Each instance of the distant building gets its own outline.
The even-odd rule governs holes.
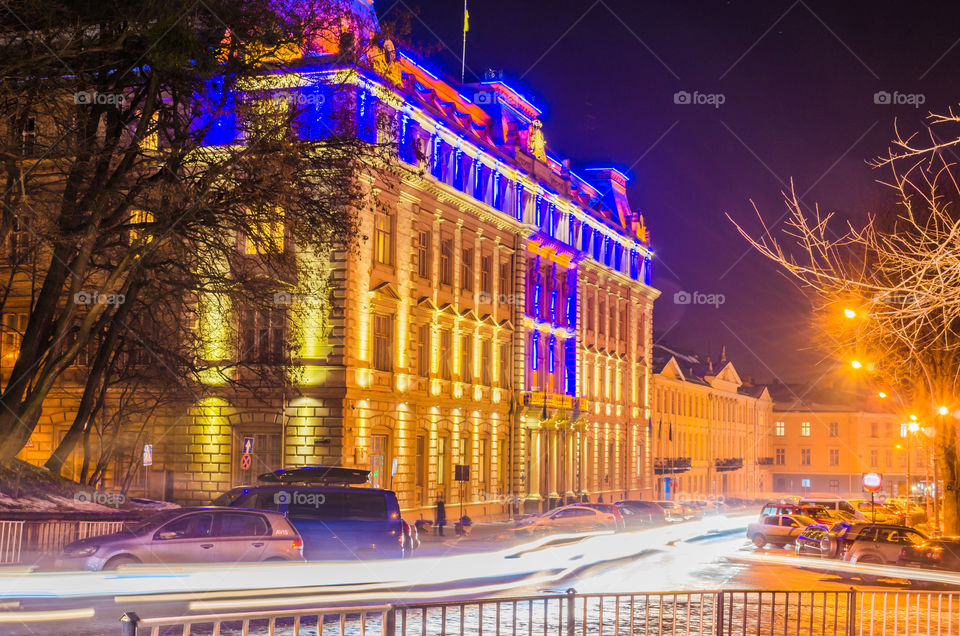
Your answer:
[[[902,423],[902,418],[882,403],[867,401],[839,391],[814,395],[802,387],[792,388],[781,385],[772,389],[775,400],[773,427],[770,434],[772,462],[770,468],[772,489],[775,494],[818,494],[860,498],[868,496],[862,489],[863,473],[873,472],[882,474],[884,482],[883,492],[889,495],[899,495],[905,493],[907,477],[907,451],[909,434],[911,482],[916,486],[924,482],[927,472],[933,470],[924,451],[926,438],[922,431],[910,433]]]
[[[742,379],[732,363],[722,353],[716,365],[708,358],[655,344],[653,350],[652,393],[653,416],[650,425],[658,497],[674,499],[678,497],[703,498],[714,496],[753,498],[761,497],[769,488],[762,466],[767,454],[767,437],[772,419],[772,401],[766,388]]]

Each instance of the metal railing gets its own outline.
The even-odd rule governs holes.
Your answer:
[[[124,526],[124,521],[29,521],[25,522],[21,550],[43,553],[52,553],[59,552],[67,544],[85,538],[109,534],[120,531]]]
[[[397,630],[393,621],[395,615],[390,605],[350,608],[322,608],[273,612],[249,612],[142,619],[135,613],[124,614],[121,618],[121,636],[136,636],[148,634],[154,636],[173,634],[180,636],[248,636],[258,634],[297,636],[315,635],[320,636],[336,635],[341,636],[394,636]]]
[[[62,550],[65,545],[81,539],[119,532],[123,527],[125,521],[53,520],[0,520],[0,564],[16,564],[23,560],[56,553]]]
[[[233,636],[273,635],[448,636],[468,634],[482,636],[650,636],[960,636],[960,592],[850,591],[798,591],[738,590],[611,594],[577,594],[571,589],[567,593],[505,598],[339,608],[320,608],[140,619],[133,612],[121,618],[122,636],[159,636],[163,634]]]
[[[24,521],[8,521],[0,521],[0,564],[6,564],[19,563],[21,556],[23,531]]]

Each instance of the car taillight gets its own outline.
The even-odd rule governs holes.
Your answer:
[[[615,520],[615,517],[613,515],[609,515],[606,517],[610,520]]]
[[[301,549],[303,546],[303,542],[301,538],[299,538],[292,541],[292,548],[295,549]]]

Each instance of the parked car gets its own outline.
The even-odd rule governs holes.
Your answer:
[[[412,557],[415,550],[419,548],[420,544],[419,533],[417,528],[414,524],[410,524],[405,520],[401,519],[403,536],[403,557],[406,558]]]
[[[822,523],[814,523],[806,527],[796,536],[794,543],[796,556],[813,556],[822,557],[821,544],[822,539],[829,533],[829,527]]]
[[[884,524],[866,524],[852,527],[845,535],[845,546],[841,554],[842,560],[854,563],[858,563],[936,568],[942,567],[943,559],[943,548],[927,538],[919,532],[909,527]],[[861,575],[863,582],[874,582],[878,577],[871,575]]]
[[[866,499],[849,500],[864,516],[871,523],[878,523],[904,525],[906,520],[906,515],[898,511],[894,508],[885,504],[877,502],[872,502]]]
[[[681,521],[695,519],[701,516],[699,511],[690,506],[683,505],[674,501],[664,501],[658,500],[654,502],[662,507],[667,513],[670,521]]]
[[[591,508],[605,514],[612,515],[617,525],[617,529],[624,529],[625,525],[624,519],[619,507],[612,503],[588,502],[584,502],[576,505],[578,505]]]
[[[110,570],[125,565],[143,563],[176,564],[229,563],[271,561],[303,561],[303,542],[295,527],[281,514],[272,512],[215,507],[166,509],[121,532],[79,540],[67,545],[55,562],[57,569]]]
[[[366,482],[369,471],[363,470],[319,466],[281,470],[259,476],[262,485],[237,487],[225,492],[213,502],[218,505],[276,511],[286,516],[304,539],[304,556],[309,560],[332,560],[382,558],[402,558],[404,543],[403,526],[396,494],[391,490],[353,486]]]
[[[759,522],[749,524],[747,528],[747,536],[758,548],[762,548],[769,544],[776,546],[783,547],[788,544],[793,544],[797,536],[808,526],[816,522],[812,518],[795,514],[788,515],[771,515],[763,517]]]
[[[828,510],[833,510],[843,512],[852,515],[857,519],[863,522],[867,521],[866,516],[858,510],[847,500],[838,498],[801,498],[796,502],[801,505],[818,505],[822,506]]]
[[[773,515],[793,515],[797,514],[809,517],[819,522],[826,522],[831,520],[831,515],[827,508],[823,506],[815,504],[783,503],[769,502],[761,509],[761,517]]]
[[[615,503],[621,513],[627,528],[635,528],[649,526],[662,526],[672,521],[663,507],[652,501],[634,500],[623,500]],[[682,520],[682,516],[676,520]]]
[[[539,515],[518,521],[516,532],[530,534],[556,532],[568,533],[605,530],[617,530],[619,525],[614,515],[582,504],[573,504],[558,508]]]

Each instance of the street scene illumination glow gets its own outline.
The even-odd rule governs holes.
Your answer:
[[[441,636],[445,634],[815,635],[890,636],[953,634],[960,615],[960,390],[960,162],[958,3],[699,3],[606,3],[601,11],[580,3],[421,0],[416,7],[373,0],[123,0],[107,2],[6,2],[0,29],[0,166],[5,185],[0,237],[0,635],[224,634]]]

